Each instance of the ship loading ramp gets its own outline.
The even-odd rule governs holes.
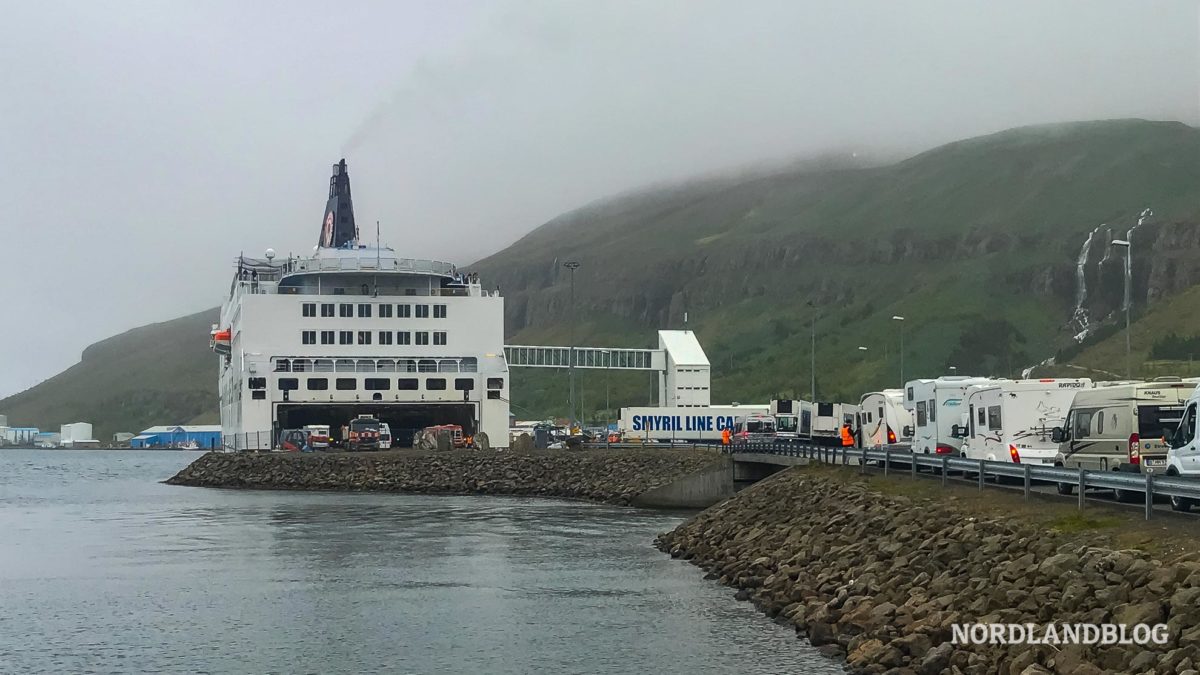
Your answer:
[[[370,415],[389,425],[395,448],[410,448],[414,435],[424,428],[437,425],[454,424],[462,427],[464,435],[471,436],[476,434],[478,414],[477,403],[439,403],[366,401],[362,402],[316,403],[279,403],[276,412],[279,427],[276,431],[276,436],[283,429],[301,428],[308,425],[328,425],[334,441],[341,441],[341,428],[360,415]]]

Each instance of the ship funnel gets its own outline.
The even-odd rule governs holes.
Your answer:
[[[318,247],[339,248],[344,246],[357,244],[359,238],[353,211],[350,183],[346,162],[344,158],[333,166],[328,199],[320,232]]]

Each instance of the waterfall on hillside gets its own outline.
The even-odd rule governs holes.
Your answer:
[[[1125,278],[1124,293],[1122,311],[1128,311],[1131,301],[1132,278],[1131,277],[1131,247],[1126,247],[1125,254],[1126,256],[1124,270]],[[1153,213],[1151,209],[1147,207],[1141,213],[1136,223],[1127,232],[1126,237],[1126,241],[1132,243],[1135,230],[1143,224]]]
[[[1092,230],[1087,236],[1081,247],[1076,266],[1076,292],[1075,296],[1076,302],[1072,317],[1073,326],[1078,330],[1073,339],[1079,342],[1086,338],[1090,330],[1088,314],[1085,305],[1087,297],[1086,274],[1086,266],[1093,241],[1100,228],[1105,225],[1101,224]]]

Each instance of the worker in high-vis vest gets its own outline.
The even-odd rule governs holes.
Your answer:
[[[854,437],[850,426],[848,423],[841,426],[841,439],[843,447],[852,447],[854,444]]]
[[[721,433],[722,445],[729,445],[731,442],[731,431],[727,426]]]

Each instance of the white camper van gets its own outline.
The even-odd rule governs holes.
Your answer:
[[[1168,433],[1179,427],[1185,405],[1195,386],[1175,378],[1162,378],[1152,382],[1124,383],[1117,384],[1097,383],[1095,387],[1078,392],[1063,426],[1055,429],[1054,438],[1060,443],[1054,464],[1069,468],[1161,474],[1167,471],[1168,449],[1164,440]],[[1074,484],[1063,483],[1058,485],[1060,493],[1071,494]],[[1136,494],[1118,490],[1117,499],[1134,498]]]
[[[904,391],[899,389],[889,389],[864,394],[859,405],[859,421],[860,441],[863,447],[873,448],[910,441],[913,422],[912,414],[904,407]]]
[[[1179,425],[1165,439],[1169,447],[1167,458],[1167,476],[1200,477],[1200,440],[1197,433],[1198,408],[1200,408],[1200,386],[1196,386],[1186,402]],[[1172,508],[1179,511],[1188,511],[1194,504],[1191,499],[1171,497]],[[1193,378],[1183,380],[1189,385],[1194,384]]]
[[[1091,379],[1084,378],[1048,379],[1034,380],[1001,380],[971,387],[967,397],[967,424],[957,430],[963,438],[962,452],[967,458],[1052,465],[1059,445],[1052,441],[1053,428],[1062,426],[1077,392],[1092,387]]]
[[[770,413],[775,419],[777,439],[791,441],[810,440],[812,436],[813,412],[813,404],[807,401],[799,400],[772,400],[770,404]]]
[[[946,376],[934,380],[924,379],[911,381],[906,384],[904,406],[913,414],[912,452],[926,454],[960,454],[962,439],[951,434],[955,426],[961,426],[966,417],[966,393],[971,386],[996,382],[990,378],[966,376]]]

